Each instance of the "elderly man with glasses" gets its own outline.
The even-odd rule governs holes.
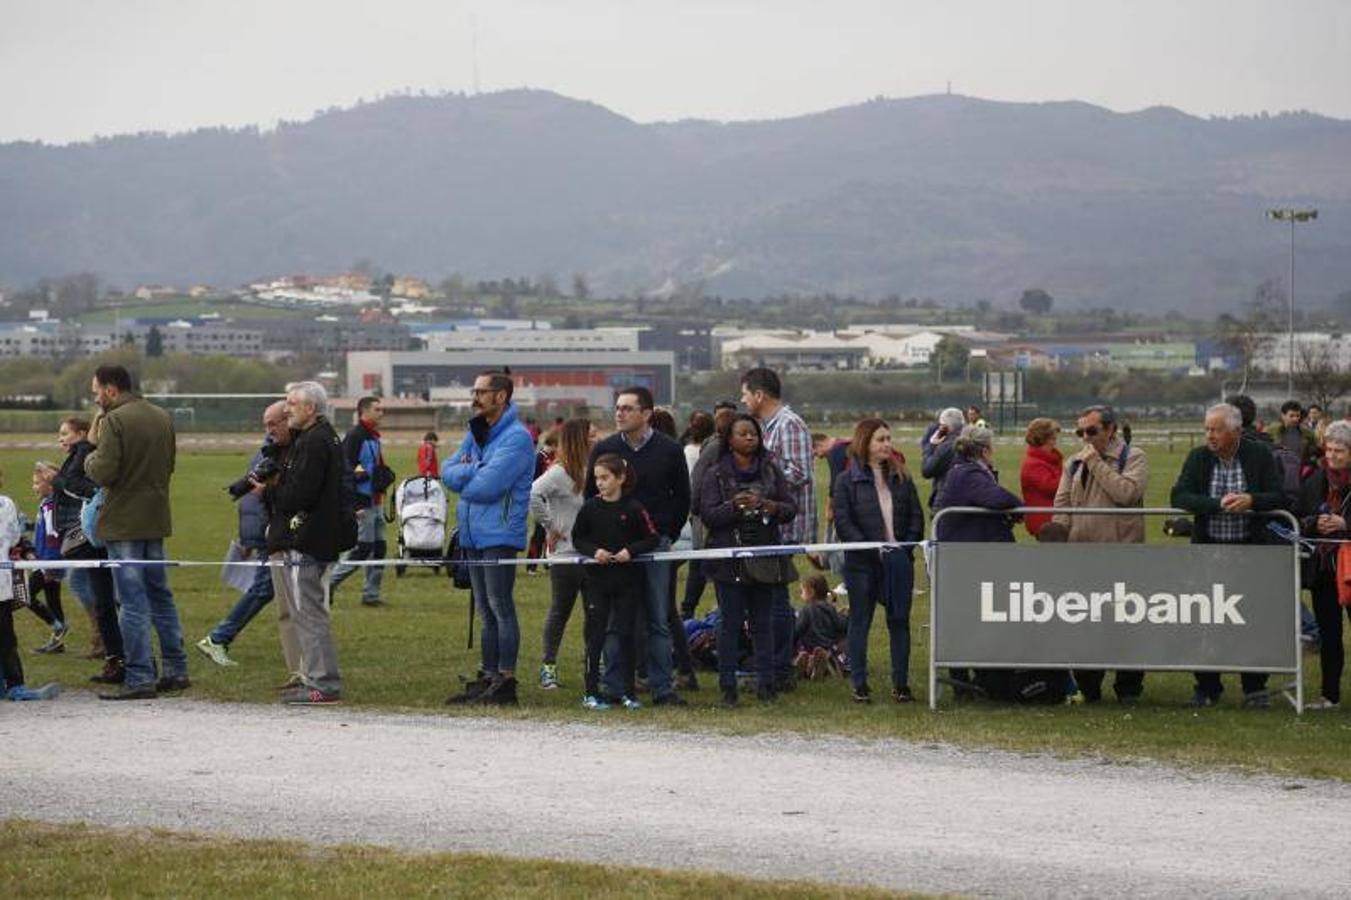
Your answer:
[[[1056,508],[1138,508],[1143,506],[1148,473],[1144,451],[1127,443],[1120,437],[1116,412],[1109,406],[1090,406],[1078,418],[1075,434],[1082,442],[1082,448],[1071,458],[1063,471],[1053,504]],[[1051,519],[1067,528],[1069,542],[1145,543],[1144,516],[1072,514],[1058,513]],[[1144,673],[1140,671],[1117,671],[1114,687],[1119,702],[1129,704],[1136,702],[1142,693]],[[1073,673],[1085,701],[1098,702],[1102,695],[1103,670],[1079,670]]]

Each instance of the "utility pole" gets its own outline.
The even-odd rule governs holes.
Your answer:
[[[1290,231],[1289,283],[1288,296],[1288,386],[1287,399],[1294,399],[1295,353],[1294,313],[1295,293],[1295,224],[1317,220],[1319,210],[1313,209],[1298,210],[1293,208],[1267,209],[1267,217],[1275,221],[1289,222]]]

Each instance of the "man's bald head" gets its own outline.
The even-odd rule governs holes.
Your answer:
[[[279,400],[266,408],[263,414],[263,424],[266,432],[278,446],[283,446],[289,445],[291,436],[288,420],[285,400]]]

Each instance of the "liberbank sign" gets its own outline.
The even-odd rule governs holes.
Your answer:
[[[989,544],[940,542],[932,548],[934,665],[1113,668],[1295,672],[1299,661],[1294,554],[1289,546],[1058,544]]]

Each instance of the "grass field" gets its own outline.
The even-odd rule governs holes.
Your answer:
[[[79,825],[51,825],[20,821],[0,822],[0,896],[34,898],[165,896],[180,898],[217,898],[362,897],[367,896],[508,898],[602,897],[698,898],[728,896],[751,898],[876,898],[899,896],[888,892],[789,882],[756,881],[717,874],[663,872],[651,869],[549,861],[506,860],[495,856],[453,853],[411,854],[364,846],[317,848],[293,842],[244,840],[150,830],[116,831]]]
[[[686,710],[645,710],[635,715],[610,715],[611,721],[673,729],[742,733],[774,731],[933,741],[1070,755],[1095,754],[1118,760],[1137,758],[1351,780],[1351,717],[1346,710],[1297,717],[1281,702],[1269,711],[1238,711],[1236,677],[1227,677],[1226,706],[1197,712],[1183,706],[1191,691],[1190,675],[1150,674],[1141,706],[1126,709],[1110,701],[1088,707],[1012,708],[981,704],[943,707],[931,713],[923,702],[903,707],[880,701],[868,707],[851,704],[844,682],[810,683],[766,709],[748,703],[734,712],[719,710],[711,672]],[[384,608],[360,608],[356,581],[349,581],[336,596],[334,627],[349,705],[455,714],[441,702],[457,688],[456,675],[474,672],[478,652],[466,650],[467,592],[452,590],[444,576],[412,570],[402,578],[386,575]],[[245,452],[181,451],[174,486],[175,537],[169,543],[170,556],[181,559],[220,559],[234,531],[234,511],[223,487],[243,472]],[[580,611],[570,623],[560,658],[564,689],[542,692],[532,682],[540,657],[540,636],[548,601],[548,576],[519,574],[516,599],[522,624],[522,708],[488,714],[533,719],[575,719],[586,714],[579,707],[582,645]],[[272,610],[268,609],[230,647],[239,667],[221,670],[189,648],[194,697],[272,703],[272,687],[284,676]],[[172,577],[189,644],[204,636],[236,598],[220,581],[218,568],[174,570]],[[81,687],[96,665],[70,652],[58,657],[24,656],[30,684],[57,678],[69,687]],[[912,622],[912,683],[923,697],[927,659],[928,593],[921,565]],[[54,451],[0,450],[7,492],[29,511],[28,472],[34,458],[58,456]],[[1148,504],[1164,505],[1184,452],[1148,446],[1151,474]],[[873,632],[871,682],[885,687],[885,627],[879,620]],[[17,618],[21,645],[34,648],[46,637],[40,622],[26,612]],[[999,450],[1005,485],[1015,482],[1022,449],[1010,443]],[[1317,659],[1307,656],[1306,692],[1317,697]],[[71,649],[83,646],[89,631],[84,620],[76,620]],[[391,461],[400,472],[410,468],[412,450],[397,450]],[[1150,520],[1150,541],[1165,542],[1159,520]],[[707,612],[713,602],[710,589],[700,609]],[[66,605],[78,615],[77,603],[68,596]]]

